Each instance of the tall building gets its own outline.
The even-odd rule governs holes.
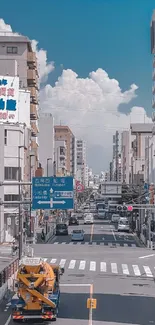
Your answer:
[[[39,129],[38,128],[38,75],[36,55],[32,50],[31,41],[27,37],[19,35],[19,36],[12,34],[9,32],[7,37],[7,33],[0,35],[0,76],[19,76],[19,87],[22,89],[29,89],[31,98],[30,107],[31,132],[31,149],[35,155],[35,160],[34,158],[35,166],[36,170],[38,163],[38,141],[37,141]]]
[[[118,131],[117,130],[114,136],[113,134],[113,155],[111,163],[110,161],[109,172],[109,177],[111,181],[116,181],[120,182],[122,177],[121,174],[121,164],[120,153],[121,149],[120,142],[120,135]]]
[[[67,157],[66,142],[65,140],[56,140],[55,143],[55,159],[56,175],[59,176],[63,176],[67,175],[66,160]]]
[[[51,113],[40,113],[39,124],[39,129],[40,131],[38,136],[39,142],[39,160],[44,171],[44,176],[53,176],[54,170],[54,119]]]
[[[64,140],[66,144],[66,170],[68,175],[72,175],[74,178],[76,174],[76,140],[74,135],[68,126],[67,126],[58,125],[54,127],[55,133],[55,141],[62,140],[62,141]]]
[[[86,169],[86,142],[82,140],[77,140],[77,174],[79,179],[79,174],[81,178],[80,180],[84,186],[87,186],[87,182]]]

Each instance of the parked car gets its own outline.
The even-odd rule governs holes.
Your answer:
[[[79,222],[77,216],[74,216],[74,215],[70,217],[69,221],[69,225],[79,225]]]
[[[118,223],[120,218],[120,215],[118,214],[112,214],[111,221],[111,223]]]
[[[71,240],[74,241],[84,241],[84,231],[82,230],[77,229],[79,230],[73,230],[71,236]]]
[[[68,235],[68,228],[67,224],[59,223],[61,224],[57,224],[56,227],[56,235]]]

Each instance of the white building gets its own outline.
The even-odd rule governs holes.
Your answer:
[[[66,162],[67,157],[66,152],[66,144],[65,140],[56,140],[55,143],[55,155],[56,171],[56,175],[58,176],[62,176],[66,175],[67,171]]]
[[[82,140],[77,140],[76,145],[77,143],[77,177],[79,178],[79,175],[81,175],[81,179],[79,179],[77,180],[81,181],[81,183],[85,186],[87,186],[86,171],[86,142]]]
[[[54,168],[54,119],[51,113],[42,113],[40,114],[39,123],[39,137],[38,135],[39,143],[39,160],[43,169],[44,169],[44,176],[53,176]]]

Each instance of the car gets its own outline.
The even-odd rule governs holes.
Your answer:
[[[120,218],[120,215],[118,214],[112,214],[111,221],[111,223],[118,223]]]
[[[79,225],[79,220],[78,222],[77,216],[71,216],[69,220],[69,225]]]
[[[67,224],[61,223],[60,223],[56,225],[56,235],[68,235],[68,228]]]
[[[82,230],[77,229],[79,230],[73,230],[71,234],[71,240],[74,241],[84,241],[84,231]]]
[[[90,213],[88,214],[86,214],[84,218],[84,224],[93,224],[94,223],[94,219],[92,214]]]
[[[123,217],[119,219],[118,225],[118,229],[116,229],[120,232],[122,231],[125,232],[129,232],[130,230],[129,222],[127,218]]]

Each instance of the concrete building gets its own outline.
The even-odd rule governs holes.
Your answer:
[[[40,113],[39,124],[39,129],[40,131],[38,136],[39,144],[39,160],[44,171],[44,176],[53,176],[54,170],[54,159],[55,161],[54,154],[54,119],[51,113]]]
[[[56,140],[55,143],[55,155],[56,171],[56,175],[59,176],[65,176],[67,174],[66,161],[67,157],[66,142],[63,140]]]
[[[76,175],[76,141],[75,137],[72,132],[68,126],[66,126],[58,125],[54,127],[55,131],[55,141],[61,140],[65,141],[66,145],[66,165],[67,175],[72,175],[74,178]]]
[[[127,184],[131,183],[136,185],[140,185],[145,180],[145,176],[146,172],[145,173],[146,147],[146,138],[151,136],[152,134],[152,130],[153,124],[151,123],[136,123],[130,125],[130,130],[128,131],[124,131],[122,134],[122,147],[121,151],[122,171],[122,177],[123,181]]]
[[[31,41],[27,37],[19,35],[20,36],[9,33],[0,34],[0,75],[5,76],[19,76],[19,85],[21,89],[29,89],[31,97],[30,113],[31,127],[31,149],[35,155],[35,168],[37,168],[38,162],[38,143],[37,139],[39,130],[38,129],[38,76],[36,54],[32,50]]]
[[[82,140],[77,140],[77,173],[80,173],[81,175],[81,180],[80,180],[83,185],[86,186],[87,186],[86,173],[86,142]]]

